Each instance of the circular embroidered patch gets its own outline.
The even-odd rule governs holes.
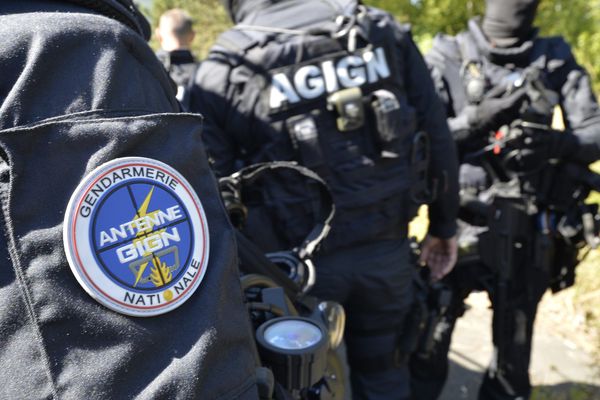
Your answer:
[[[100,166],[84,178],[71,197],[65,216],[63,237],[66,255],[72,271],[80,284],[93,298],[110,309],[130,316],[153,316],[169,312],[184,303],[200,285],[206,271],[209,248],[209,234],[204,211],[201,202],[189,183],[176,170],[161,162],[149,158],[130,157],[116,159]]]

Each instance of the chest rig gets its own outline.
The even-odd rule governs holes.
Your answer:
[[[558,90],[554,89],[555,83],[552,74],[556,68],[561,66],[564,61],[552,59],[550,41],[543,39],[536,39],[530,50],[514,56],[515,60],[512,64],[506,60],[499,62],[494,62],[495,54],[485,58],[470,32],[461,32],[456,38],[462,61],[460,74],[467,104],[479,104],[489,92],[508,93],[522,87],[526,87],[529,99],[528,106],[523,108],[522,119],[536,119],[536,122],[548,125],[554,124],[552,118],[559,101]],[[500,57],[508,58],[511,56],[501,55]]]
[[[230,82],[240,78],[245,82],[238,87],[239,110],[252,116],[253,124],[244,136],[235,139],[245,147],[241,152],[247,156],[247,163],[283,160],[296,161],[318,173],[330,185],[336,205],[340,210],[337,220],[351,219],[352,210],[377,211],[372,208],[385,208],[386,217],[373,224],[373,230],[386,230],[385,218],[391,219],[395,225],[405,224],[413,214],[415,208],[411,196],[421,203],[430,197],[426,184],[419,183],[426,179],[429,151],[427,135],[417,133],[417,119],[415,109],[408,103],[403,76],[405,67],[399,58],[399,28],[361,5],[353,15],[340,17],[336,20],[338,29],[333,31],[296,31],[250,26],[239,26],[219,41],[225,47],[231,49],[234,42],[244,61],[232,71]],[[364,234],[377,237],[377,231]]]
[[[496,173],[500,179],[505,181],[511,178],[519,178],[525,192],[540,197],[540,191],[547,191],[546,185],[542,188],[535,181],[539,180],[541,175],[547,175],[542,168],[549,163],[553,165],[554,161],[548,159],[542,151],[535,151],[526,145],[527,140],[543,140],[543,134],[549,130],[565,130],[565,123],[559,103],[559,93],[554,88],[551,64],[557,60],[552,60],[549,43],[543,39],[536,40],[529,52],[525,56],[521,55],[519,65],[494,63],[489,57],[483,57],[477,45],[469,32],[463,32],[456,37],[463,60],[460,73],[467,104],[476,106],[487,96],[506,96],[517,90],[525,90],[526,98],[516,121],[494,132],[486,149],[491,151],[495,157],[488,157],[488,163],[497,166]]]

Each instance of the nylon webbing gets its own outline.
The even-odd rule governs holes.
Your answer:
[[[265,173],[271,171],[279,169],[284,169],[293,170],[310,179],[318,183],[321,188],[321,193],[325,195],[329,208],[326,218],[317,224],[297,248],[297,252],[301,259],[310,258],[318,246],[327,235],[331,228],[331,222],[335,214],[335,207],[332,195],[328,186],[322,178],[308,168],[301,166],[294,162],[277,161],[273,162],[255,164],[244,168],[231,175],[231,176],[219,179],[220,183],[226,182],[231,184],[240,191],[243,186],[250,185],[257,179]]]

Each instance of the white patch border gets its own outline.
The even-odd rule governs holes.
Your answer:
[[[70,269],[81,286],[89,295],[101,304],[112,310],[125,315],[139,317],[153,317],[173,311],[187,301],[196,291],[205,277],[208,264],[210,247],[208,223],[202,203],[188,181],[174,168],[158,160],[142,157],[124,157],[111,160],[99,166],[85,176],[72,194],[67,207],[63,224],[63,241],[65,252]],[[91,217],[77,227],[78,220],[85,218],[80,215],[79,210],[87,194],[98,181],[109,174],[128,166],[142,166],[158,169],[177,180],[179,186],[173,192],[185,206],[189,215],[194,243],[186,270],[175,283],[169,285],[166,290],[175,286],[186,276],[191,267],[192,260],[197,259],[201,261],[193,280],[180,295],[167,302],[162,302],[160,306],[154,305],[144,307],[127,304],[112,297],[123,299],[126,290],[109,279],[98,264],[92,252],[89,236],[89,228]],[[133,177],[124,179],[118,183],[141,178]],[[77,247],[78,239],[83,244]],[[109,290],[118,291],[118,296]],[[195,207],[197,212],[191,213]],[[163,292],[157,293],[162,297]],[[81,240],[78,235],[83,235]],[[98,204],[97,200],[94,207]]]

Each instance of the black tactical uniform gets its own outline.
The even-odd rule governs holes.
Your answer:
[[[531,390],[528,373],[533,326],[538,302],[548,286],[561,259],[559,252],[565,250],[571,254],[570,268],[574,268],[576,249],[562,246],[563,240],[555,231],[556,223],[567,210],[560,210],[560,205],[553,202],[549,193],[576,191],[577,183],[559,179],[562,166],[575,162],[585,165],[600,158],[600,112],[587,74],[576,62],[567,43],[560,37],[541,38],[531,26],[538,2],[530,0],[487,0],[486,17],[471,19],[467,30],[454,37],[440,35],[435,38],[433,48],[427,56],[438,91],[446,105],[450,127],[457,142],[462,163],[460,177],[462,194],[474,194],[490,202],[495,194],[504,195],[489,188],[492,181],[487,162],[472,156],[490,144],[490,134],[502,126],[518,119],[533,101],[517,83],[520,76],[535,70],[546,88],[556,95],[557,104],[564,117],[564,132],[548,131],[542,139],[543,146],[520,149],[519,155],[530,154],[543,167],[530,174],[522,174],[519,178],[522,196],[533,198],[537,211],[525,213],[518,222],[521,230],[514,244],[514,257],[510,266],[513,275],[506,294],[506,309],[502,333],[495,317],[494,324],[494,344],[505,343],[504,351],[492,361],[480,390],[480,399],[507,399],[528,398]],[[500,304],[496,297],[499,272],[485,262],[465,257],[448,277],[447,282],[453,287],[455,295],[436,346],[429,358],[413,358],[411,365],[414,391],[418,399],[435,399],[441,391],[447,375],[447,359],[451,335],[456,320],[464,311],[463,300],[472,290],[488,290],[496,313]],[[562,247],[555,249],[553,266],[540,259],[535,237],[549,237]],[[459,242],[467,247],[488,229],[458,224],[462,227]],[[548,182],[545,190],[540,189],[543,185],[528,188],[529,179]],[[553,116],[543,115],[541,123],[549,125]],[[550,234],[542,234],[542,227],[549,220]],[[501,135],[499,131],[495,152],[500,153]],[[490,151],[483,157],[498,157]]]
[[[164,66],[177,88],[176,97],[180,103],[184,111],[189,111],[191,101],[190,97],[195,75],[199,67],[199,63],[190,50],[184,49],[178,49],[171,51],[159,50],[156,54],[158,58]]]
[[[379,10],[357,5],[355,1],[268,1],[248,0],[229,3],[236,27],[222,36],[202,64],[197,81],[203,92],[195,109],[202,110],[206,118],[204,136],[217,175],[228,175],[243,165],[274,160],[295,160],[319,173],[330,185],[336,206],[336,214],[331,231],[316,261],[317,283],[312,293],[321,298],[336,300],[344,305],[348,316],[346,338],[355,399],[374,399],[409,398],[408,373],[401,341],[408,336],[406,318],[412,300],[407,225],[415,210],[415,202],[409,194],[419,181],[412,173],[411,160],[420,160],[417,131],[427,132],[431,147],[430,180],[437,182],[439,198],[431,207],[431,235],[447,239],[455,234],[456,192],[457,177],[455,151],[441,108],[424,62],[411,38],[408,28],[397,24],[390,15]],[[314,203],[305,195],[310,191],[290,181],[286,193],[270,193],[270,214],[277,216],[278,224],[272,225],[268,216],[260,219],[254,237],[267,252],[285,248],[307,234]]]
[[[0,399],[97,399],[140,398],[256,399],[255,360],[247,313],[242,304],[233,234],[224,211],[200,139],[201,117],[180,113],[166,73],[140,33],[150,31],[129,0],[115,1],[77,2],[33,1],[4,1],[0,3],[0,30],[2,37],[0,56],[0,135],[1,159],[0,190],[1,213],[0,323]],[[96,167],[118,157],[152,158],[174,168],[186,179],[202,204],[210,243],[205,275],[199,287],[183,304],[168,313],[146,318],[132,317],[110,310],[87,294],[70,270],[63,243],[63,223],[69,199],[82,179]],[[172,215],[178,215],[184,206],[174,206]],[[146,286],[153,284],[138,270]],[[125,213],[130,219],[137,211],[127,209]]]

